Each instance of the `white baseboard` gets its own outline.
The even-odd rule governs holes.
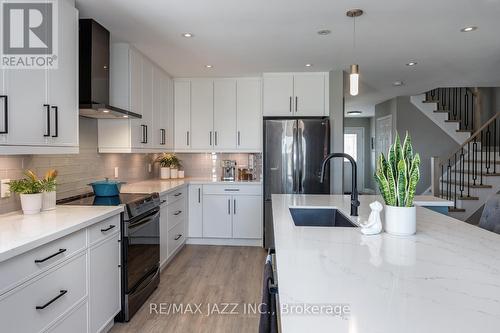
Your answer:
[[[262,239],[235,239],[213,238],[190,238],[186,240],[186,244],[199,245],[213,245],[234,246],[263,246],[263,242]]]

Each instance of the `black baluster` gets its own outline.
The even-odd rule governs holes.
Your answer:
[[[450,200],[451,196],[451,161],[449,158],[448,162],[447,171],[447,200]]]
[[[464,120],[465,129],[469,129],[468,118],[469,120],[469,115],[468,98],[468,92],[467,87],[465,93],[464,97],[465,113],[465,122]]]
[[[455,207],[456,209],[457,195],[457,175],[456,171],[457,159],[457,155],[455,152],[454,157],[454,165],[455,169],[454,176],[454,199]]]
[[[462,197],[464,196],[463,191],[464,193],[464,183],[465,177],[464,179],[465,171],[464,169],[465,165],[465,160],[464,151],[463,147],[461,148],[460,159],[460,197]]]
[[[444,166],[442,163],[441,168],[441,184],[440,193],[440,197],[444,198]]]
[[[470,197],[470,182],[471,164],[471,158],[470,141],[468,143],[467,153],[468,151],[468,162],[467,179],[467,196]]]
[[[481,135],[480,140],[481,144],[480,159],[479,161],[480,165],[480,185],[483,185],[483,156],[484,144],[483,135],[483,131],[481,131]]]
[[[488,174],[490,173],[491,161],[491,138],[490,125],[488,125],[487,128],[487,130],[485,134],[485,145],[486,153],[485,151],[486,157],[486,174]]]
[[[473,142],[472,160],[473,172],[473,185],[476,185],[477,175],[477,139],[478,138],[474,137]]]
[[[500,142],[497,141],[497,125],[498,117],[494,122],[494,135],[493,139],[494,151],[494,161],[493,163],[494,169],[493,173],[497,174],[496,173],[496,157],[498,152],[498,148],[497,148],[500,144]]]

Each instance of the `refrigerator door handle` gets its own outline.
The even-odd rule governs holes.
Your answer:
[[[297,170],[298,176],[298,193],[302,193],[303,168],[303,158],[304,160],[303,151],[302,141],[303,139],[303,129],[299,127],[298,130],[297,140],[298,154],[297,152],[298,166]]]

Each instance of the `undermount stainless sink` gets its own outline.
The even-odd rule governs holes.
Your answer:
[[[290,208],[290,212],[293,220],[296,226],[324,227],[358,227],[351,222],[348,218],[335,208]]]

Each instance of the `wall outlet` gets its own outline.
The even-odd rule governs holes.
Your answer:
[[[118,178],[119,176],[119,167],[114,167],[114,178]]]
[[[10,181],[10,179],[2,179],[0,182],[0,196],[1,198],[5,198],[10,197],[11,194],[10,189],[10,185],[8,184]]]

